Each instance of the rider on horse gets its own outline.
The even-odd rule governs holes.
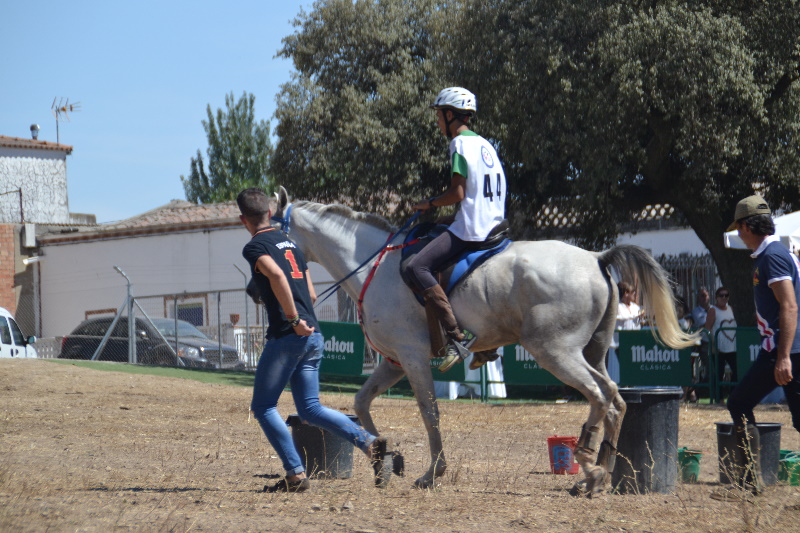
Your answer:
[[[452,87],[441,91],[430,108],[436,110],[438,126],[443,135],[451,139],[449,151],[452,166],[450,186],[443,194],[420,202],[413,207],[417,210],[459,204],[455,219],[448,229],[425,246],[408,265],[405,273],[424,298],[429,323],[439,321],[448,338],[445,359],[439,369],[445,371],[469,355],[469,349],[475,341],[475,335],[459,327],[446,294],[433,274],[458,255],[483,243],[492,231],[505,217],[506,180],[502,165],[493,146],[485,139],[470,130],[469,121],[477,111],[476,96],[464,88]]]

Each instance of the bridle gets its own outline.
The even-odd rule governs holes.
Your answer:
[[[418,239],[398,245],[391,245],[392,241],[410,227],[422,212],[417,210],[397,232],[391,233],[384,244],[351,272],[318,295],[317,301],[314,306],[315,308],[319,306],[339,289],[345,281],[359,272],[365,267],[377,256],[376,260],[363,286],[357,302],[357,312],[359,321],[366,340],[374,350],[382,355],[386,356],[379,351],[370,340],[363,323],[362,314],[363,300],[367,289],[382,259],[386,252],[397,250],[416,243]],[[286,208],[282,217],[276,216],[270,218],[274,221],[280,223],[280,229],[288,238],[291,227],[291,212],[293,204],[289,204]],[[392,359],[387,357],[392,362],[396,364]]]

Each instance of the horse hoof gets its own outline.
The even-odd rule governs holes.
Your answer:
[[[587,497],[591,498],[603,492],[605,488],[606,472],[604,468],[597,466],[588,471],[585,480],[586,484],[585,488]]]
[[[418,489],[432,489],[435,487],[435,483],[433,479],[430,479],[425,477],[421,477],[414,482],[414,487]]]
[[[578,482],[570,489],[569,494],[574,497],[586,495],[587,491],[586,487],[587,484],[586,480],[582,480]]]
[[[394,475],[401,477],[404,476],[404,467],[405,469],[404,461],[404,457],[401,453],[397,451],[392,451],[392,468]]]

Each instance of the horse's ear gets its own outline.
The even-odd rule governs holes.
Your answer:
[[[283,186],[279,186],[279,191],[276,195],[278,202],[279,208],[283,211],[289,203],[289,199],[288,194],[286,190]]]

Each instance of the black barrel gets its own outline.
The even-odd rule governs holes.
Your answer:
[[[307,475],[311,477],[346,479],[352,477],[354,444],[321,428],[304,423],[297,414],[291,414],[287,419],[287,424],[292,430],[292,436],[295,447],[306,469]],[[355,424],[360,424],[359,418],[352,415],[347,415]]]
[[[612,475],[612,485],[617,493],[669,493],[674,491],[677,477],[678,426],[681,391],[680,387],[620,388],[619,393],[628,406],[621,428],[618,443],[618,452],[615,469]]]
[[[780,455],[781,423],[756,423],[760,438],[760,455],[762,478],[765,485],[772,485],[778,482]],[[719,474],[720,482],[724,484],[732,483],[728,474],[733,472],[731,463],[732,453],[737,445],[733,422],[716,422],[719,462]]]

